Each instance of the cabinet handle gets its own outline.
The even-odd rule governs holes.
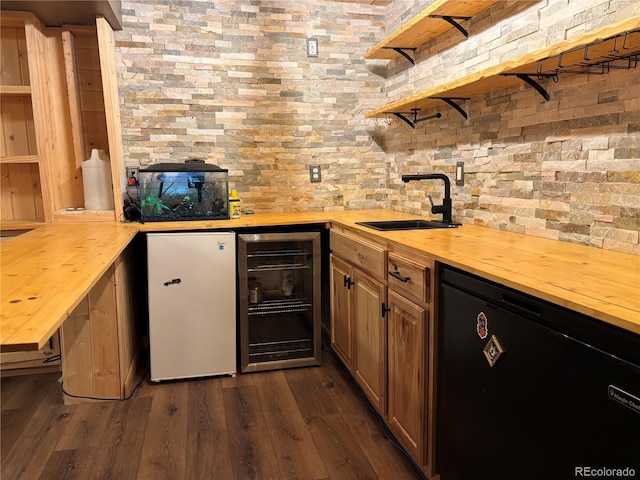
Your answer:
[[[383,318],[386,314],[386,313],[390,311],[391,309],[386,306],[384,302],[381,305],[381,315]]]
[[[405,277],[401,275],[398,271],[389,271],[388,274],[404,283],[408,282],[410,279],[410,277]]]
[[[354,285],[355,281],[354,283],[348,276],[344,275],[344,286],[348,289],[350,289],[351,286]]]

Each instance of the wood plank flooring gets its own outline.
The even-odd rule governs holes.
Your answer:
[[[322,366],[225,377],[154,384],[145,381],[130,400],[64,406],[58,381],[59,373],[4,378],[1,384],[1,479],[72,480],[188,480],[212,479],[229,480],[322,480],[329,479],[412,480],[422,478],[405,456],[384,438],[378,419],[367,407],[357,388],[336,360],[323,351]]]

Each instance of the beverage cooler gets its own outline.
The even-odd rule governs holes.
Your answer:
[[[247,372],[306,366],[319,365],[321,356],[321,340],[320,336],[321,316],[320,232],[315,232],[243,234],[238,236],[238,279],[240,331],[240,368],[242,372]]]

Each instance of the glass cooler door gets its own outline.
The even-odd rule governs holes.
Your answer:
[[[320,365],[320,233],[316,232],[294,233],[243,234],[238,236],[240,336],[241,371],[246,372],[315,365]]]

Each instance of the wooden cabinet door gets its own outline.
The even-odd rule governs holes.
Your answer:
[[[353,364],[353,330],[351,310],[350,291],[347,280],[351,280],[351,266],[346,262],[332,255],[331,258],[330,279],[331,285],[331,344],[333,349],[349,370],[352,370]]]
[[[427,310],[409,301],[390,290],[388,296],[390,310],[388,320],[388,362],[389,376],[388,395],[389,399],[388,416],[390,427],[398,439],[416,461],[421,465],[424,460],[426,396],[426,373],[425,354],[427,343],[426,337],[428,316]]]
[[[353,268],[353,307],[355,338],[355,362],[354,375],[367,396],[380,413],[384,414],[386,406],[386,316],[383,311],[386,287],[380,282],[358,270]]]

